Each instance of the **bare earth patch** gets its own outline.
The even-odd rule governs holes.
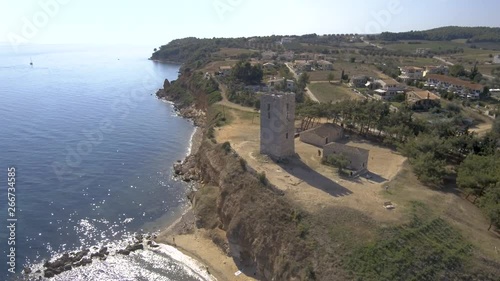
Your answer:
[[[271,183],[285,192],[286,197],[311,213],[317,213],[330,207],[345,207],[359,210],[379,223],[389,225],[406,223],[408,208],[414,201],[424,202],[433,216],[442,218],[461,231],[463,236],[486,256],[500,262],[500,235],[487,231],[488,222],[477,207],[462,198],[457,190],[434,190],[421,185],[411,171],[405,157],[389,149],[362,139],[350,139],[346,144],[370,150],[368,166],[369,178],[346,179],[338,176],[336,169],[321,164],[317,147],[303,143],[299,139],[295,140],[295,149],[298,156],[287,163],[277,164],[259,153],[259,117],[256,112],[254,118],[248,118],[242,111],[230,110],[234,118],[230,124],[216,130],[216,138],[219,143],[229,141],[233,149],[257,172],[264,172]],[[391,201],[396,209],[387,211],[383,206],[385,201]]]
[[[247,161],[250,166],[259,172],[265,172],[270,182],[285,192],[285,196],[300,205],[309,212],[317,212],[328,207],[347,207],[359,210],[379,221],[398,221],[402,215],[399,210],[387,211],[383,206],[385,199],[380,193],[385,182],[391,179],[397,174],[405,160],[405,158],[387,149],[362,140],[351,140],[347,144],[371,150],[368,166],[371,179],[362,178],[352,179],[346,179],[338,176],[335,168],[321,165],[317,147],[295,140],[296,150],[298,157],[290,160],[287,164],[278,164],[259,154],[259,118],[257,117],[252,120],[238,118],[238,111],[230,111],[236,116],[231,124],[217,129],[216,136],[218,142],[229,141],[237,153]]]

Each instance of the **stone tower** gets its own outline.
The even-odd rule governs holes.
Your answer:
[[[294,141],[295,129],[294,125],[295,115],[295,93],[273,92],[275,93],[262,94],[260,101],[260,112],[261,116],[260,129],[260,150],[261,154],[269,155],[271,158],[278,159],[289,157],[295,154],[294,145]]]

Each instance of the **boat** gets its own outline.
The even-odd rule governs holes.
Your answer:
[[[31,57],[30,58],[30,66],[33,66],[33,63]]]

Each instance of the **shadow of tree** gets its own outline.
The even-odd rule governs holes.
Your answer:
[[[387,181],[389,180],[385,178],[380,175],[377,174],[369,171],[368,172],[361,176],[361,177],[365,178],[370,181],[372,181],[378,183],[382,183]]]

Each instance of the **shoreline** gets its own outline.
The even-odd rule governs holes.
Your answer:
[[[183,63],[182,62],[167,60],[163,60],[153,59],[149,58],[148,60],[155,62],[162,63],[170,64],[174,64],[177,65],[182,66]]]
[[[158,234],[155,240],[157,243],[174,247],[185,255],[195,259],[206,267],[208,273],[218,281],[228,281],[236,279],[243,281],[256,281],[256,279],[246,275],[240,271],[232,257],[223,252],[212,240],[205,229],[196,227],[196,219],[191,200],[181,216],[169,225],[165,225]],[[162,100],[172,104],[177,111],[179,117],[190,119],[196,127],[191,137],[190,144],[186,157],[181,162],[183,165],[197,154],[202,144],[204,135],[202,125],[204,122],[200,120],[200,116],[193,116],[190,111],[180,110],[176,107],[175,103],[163,98]],[[190,183],[202,188],[203,183],[196,180]],[[182,176],[177,175],[181,180]]]

